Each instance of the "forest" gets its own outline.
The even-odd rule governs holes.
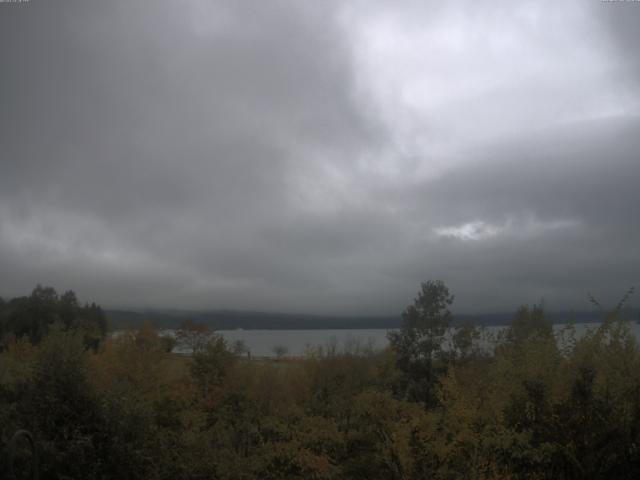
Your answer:
[[[80,304],[74,292],[57,293],[53,288],[38,286],[31,295],[0,302],[0,468],[19,478],[29,478],[37,467],[41,479],[217,479],[231,480],[270,479],[634,479],[640,477],[640,352],[623,301],[612,311],[604,312],[597,327],[579,336],[571,323],[555,333],[542,305],[522,306],[514,314],[510,325],[493,338],[472,325],[456,326],[451,333],[453,295],[441,280],[422,283],[415,301],[401,313],[401,328],[389,332],[389,347],[380,351],[356,344],[343,348],[323,344],[296,358],[249,359],[206,326],[186,321],[177,338],[190,347],[191,355],[172,354],[173,343],[150,324],[111,336],[102,309],[94,304]],[[25,447],[9,456],[7,446],[14,432],[23,429],[32,433],[38,458]]]

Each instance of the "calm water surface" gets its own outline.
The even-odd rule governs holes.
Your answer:
[[[307,330],[237,330],[220,330],[216,332],[223,336],[231,346],[238,340],[243,341],[253,356],[266,357],[275,356],[274,347],[279,346],[284,347],[288,355],[298,356],[303,355],[312,347],[334,347],[340,350],[358,344],[362,347],[369,347],[377,350],[385,348],[388,344],[386,329],[329,329]],[[496,335],[506,327],[500,326],[493,326],[483,328],[483,338],[479,343],[489,345],[492,336]],[[575,324],[576,337],[580,337],[589,329],[595,329],[600,324],[592,323]],[[640,325],[634,322],[630,326],[636,338],[640,340]],[[560,333],[567,325],[558,324],[553,326],[556,333]],[[164,331],[165,334],[172,335],[174,331]],[[179,346],[175,351],[180,351]]]

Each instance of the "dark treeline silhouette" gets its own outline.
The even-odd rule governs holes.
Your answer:
[[[171,354],[171,344],[148,324],[105,339],[96,346],[87,343],[85,314],[64,315],[62,296],[38,286],[32,297],[31,317],[18,313],[15,300],[2,304],[3,350],[0,354],[0,426],[3,442],[16,430],[29,429],[38,445],[42,479],[382,479],[636,479],[640,474],[640,351],[621,303],[596,327],[579,336],[571,324],[555,331],[541,304],[518,308],[509,326],[495,336],[470,324],[456,325],[451,336],[453,295],[442,281],[423,283],[414,302],[403,311],[399,328],[389,334],[390,347],[380,352],[354,342],[341,350],[334,345],[312,347],[304,358],[248,360],[241,348],[232,348],[207,325],[184,321],[177,336],[192,350],[189,356]]]
[[[0,338],[5,340],[17,337],[26,337],[34,344],[39,343],[42,338],[46,336],[52,326],[57,323],[68,330],[83,330],[86,340],[96,346],[98,341],[107,334],[107,322],[106,317],[102,309],[94,303],[81,305],[74,292],[70,290],[59,295],[54,288],[37,285],[29,296],[18,297],[5,301],[0,297]]]
[[[224,310],[212,311],[146,310],[142,311],[116,310],[106,309],[105,313],[113,330],[140,326],[149,321],[159,328],[168,329],[178,329],[185,320],[193,320],[206,325],[215,330],[250,329],[280,329],[284,330],[307,329],[395,329],[400,327],[402,320],[399,315],[337,316],[294,314],[266,312],[249,312]],[[508,326],[512,321],[513,313],[498,312],[494,313],[456,314],[452,320],[452,326],[460,326],[470,324],[477,326]],[[599,322],[602,318],[601,313],[597,311],[566,311],[550,312],[546,311],[544,316],[554,324]]]

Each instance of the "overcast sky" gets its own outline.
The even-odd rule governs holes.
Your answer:
[[[25,295],[38,283],[76,291],[80,298],[111,307],[222,308],[332,314],[395,314],[412,301],[422,280],[443,279],[456,295],[456,312],[508,311],[543,298],[550,309],[588,309],[587,291],[611,305],[639,278],[640,261],[640,2],[564,1],[379,1],[31,0],[26,3],[0,3],[0,296]]]

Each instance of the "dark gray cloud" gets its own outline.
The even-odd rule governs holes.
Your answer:
[[[457,294],[459,310],[503,310],[544,297],[553,308],[580,308],[588,290],[611,302],[637,280],[640,226],[635,211],[639,195],[640,70],[634,48],[639,7],[634,4],[568,2],[562,5],[505,2],[465,6],[435,2],[378,3],[198,1],[32,2],[0,5],[0,272],[0,293],[22,294],[38,282],[77,290],[80,296],[112,306],[260,309],[328,313],[395,313],[411,300],[420,280],[443,277]]]

